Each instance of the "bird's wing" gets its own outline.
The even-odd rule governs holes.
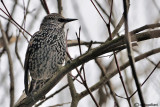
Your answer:
[[[26,53],[26,56],[24,66],[25,73],[24,74],[24,78],[25,92],[27,96],[28,93],[28,64],[29,66],[28,62],[29,58],[31,52],[29,50],[29,46]]]
[[[24,78],[25,92],[27,96],[28,92],[28,82],[29,68],[29,63],[30,55],[37,50],[38,50],[38,47],[36,43],[39,42],[37,38],[36,37],[36,36],[40,36],[40,32],[36,32],[32,37],[29,43],[28,48],[26,52],[25,60],[24,65],[25,74],[24,72]]]

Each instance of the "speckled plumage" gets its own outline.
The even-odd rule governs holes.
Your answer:
[[[66,19],[60,15],[56,13],[52,13],[52,14],[47,15],[43,20],[40,26],[40,28],[38,32],[37,32],[32,36],[30,41],[28,47],[26,54],[25,65],[24,64],[25,72],[25,76],[24,80],[25,86],[25,93],[28,94],[28,73],[30,73],[32,79],[29,91],[29,93],[33,91],[36,91],[44,85],[54,74],[57,70],[58,65],[60,65],[64,62],[66,49],[65,46],[66,46],[65,39],[65,34],[63,30],[65,23],[75,20],[77,19]]]

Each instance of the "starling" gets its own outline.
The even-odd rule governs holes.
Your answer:
[[[71,19],[65,18],[59,14],[55,13],[51,13],[44,17],[44,18],[40,26],[40,29],[32,36],[30,41],[28,47],[26,54],[25,62],[24,66],[25,72],[24,78],[25,90],[26,95],[29,95],[31,92],[36,91],[42,87],[54,74],[57,70],[59,65],[63,64],[65,57],[66,49],[65,36],[64,29],[64,25],[68,22],[70,22],[78,19]],[[32,78],[30,86],[28,90],[28,76],[30,72],[31,79]]]

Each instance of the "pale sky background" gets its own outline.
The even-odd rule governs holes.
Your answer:
[[[108,33],[107,28],[105,24],[94,7],[89,0],[62,0],[63,12],[63,16],[69,18],[76,18],[79,20],[70,23],[65,26],[65,32],[67,28],[69,28],[68,39],[75,40],[76,38],[75,32],[78,32],[79,26],[83,27],[82,28],[81,33],[81,40],[86,41],[105,41],[108,37]],[[160,22],[160,0],[154,0],[158,6],[159,10],[155,7],[153,0],[131,0],[129,12],[129,29],[130,31],[144,25],[149,24],[157,23],[156,21]],[[3,54],[0,58],[0,107],[9,107],[9,87],[10,83],[9,78],[9,69],[7,57],[7,54]],[[39,0],[31,0],[29,7],[29,11],[33,11],[31,14],[27,15],[26,24],[25,26],[26,30],[33,34],[38,30],[41,22],[43,18],[46,14],[42,7],[39,8],[40,4]],[[158,68],[148,81],[147,87],[144,86],[142,89],[145,93],[144,98],[147,103],[151,103],[160,104],[160,93],[157,87],[160,87],[159,82],[160,73]],[[15,84],[15,103],[22,93],[24,89],[24,81],[23,83],[24,75],[24,71],[16,57],[14,49],[16,44],[14,43],[8,47],[12,53],[12,57],[14,70]],[[88,62],[85,66],[87,81],[88,85],[91,86],[99,81],[100,73],[99,69],[93,60]],[[41,107],[44,107],[62,103],[71,102],[71,98],[70,93],[68,88],[44,103]],[[160,39],[152,39],[154,40],[145,41],[138,44],[138,50],[143,53],[147,51],[151,50],[160,46]],[[136,66],[140,74],[145,72],[144,68],[148,69],[146,75],[140,76],[140,82],[142,83],[150,72],[151,72],[154,67],[153,65],[148,68],[149,62],[145,60],[136,63]],[[122,0],[114,0],[113,10],[116,24],[117,25],[123,13],[123,9]],[[19,53],[22,61],[24,63],[26,49],[28,44],[24,38],[22,34],[18,44]],[[124,91],[121,85],[120,79],[118,74],[111,79],[113,84],[117,89],[114,90],[117,94],[125,97]],[[19,6],[17,6],[16,11],[13,17],[20,25],[23,19],[23,10],[21,6],[23,5],[23,0],[18,0]],[[95,106],[90,96],[85,97],[79,102],[78,107],[95,107]],[[51,13],[58,13],[57,6],[57,0],[46,0]],[[48,93],[52,93],[64,85],[67,84],[67,80],[66,75],[58,84],[58,85]],[[79,49],[76,47],[72,48],[69,48],[69,52],[73,58],[79,56]],[[11,13],[11,8],[13,4],[13,0],[4,0],[5,4]],[[106,0],[97,0],[108,13],[108,7]],[[11,25],[10,34],[15,35],[19,34],[17,28],[13,25]],[[84,91],[85,87],[75,81],[76,88],[78,92]],[[120,106],[127,107],[128,105],[127,100],[122,99],[120,98],[116,98],[119,100]],[[160,54],[157,54],[150,57],[149,58],[156,63],[160,60]],[[114,104],[113,100],[108,100],[107,104],[103,107],[113,107]],[[32,24],[32,20],[37,13],[36,13],[40,8],[40,11],[34,24]],[[106,57],[103,63],[107,64],[111,61],[112,57],[110,58]],[[8,22],[0,17],[0,20],[4,26]],[[119,33],[124,35],[124,27],[122,27]],[[84,53],[88,49],[83,46],[82,48]],[[108,23],[108,18],[100,11],[104,17]],[[97,96],[97,91],[93,91],[93,95]],[[62,107],[69,107],[70,104],[67,104]],[[0,4],[0,8],[4,9],[1,3]],[[28,0],[24,0],[26,6]],[[0,15],[6,16],[0,11]],[[139,102],[137,95],[136,94],[137,102]],[[130,67],[126,69],[130,72]],[[27,35],[27,38],[30,39],[30,36]],[[126,74],[131,77],[130,73]],[[111,30],[113,31],[113,26]],[[137,54],[135,52],[135,57]],[[123,51],[124,54],[126,51]]]

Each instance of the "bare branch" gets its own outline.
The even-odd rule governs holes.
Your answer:
[[[43,7],[47,14],[50,14],[48,6],[46,2],[46,0],[40,0]]]
[[[106,76],[105,75],[102,79],[101,77],[101,80],[92,86],[91,85],[90,89],[92,92],[99,88],[101,86],[105,83],[111,78],[117,74],[118,73],[117,70],[109,70],[111,71],[107,71]],[[135,58],[135,62],[137,62],[141,60],[146,58],[147,57],[155,54],[160,52],[160,48],[156,48],[158,49],[154,49],[143,54],[136,57]],[[130,66],[130,64],[128,60],[127,62],[120,66],[120,69],[123,70],[129,66]],[[84,97],[89,94],[88,93],[86,90],[80,93],[81,97]]]
[[[127,46],[127,48],[128,56],[131,67],[133,77],[135,81],[136,86],[138,91],[139,98],[142,105],[142,107],[145,107],[145,103],[143,97],[140,85],[139,86],[139,81],[137,75],[135,65],[135,61],[133,57],[133,53],[132,50],[133,52],[131,44],[131,38],[128,32],[128,28],[129,30],[128,25],[128,11],[127,6],[128,8],[127,4],[128,4],[126,0],[123,0],[124,14],[125,28],[125,42]]]
[[[9,63],[9,67],[10,81],[10,107],[13,107],[14,105],[14,78],[13,69],[13,65],[11,56],[10,51],[8,45],[9,47],[7,37],[5,32],[4,31],[2,27],[1,20],[0,22],[0,27],[3,39],[4,43],[4,46],[8,56]]]
[[[32,36],[29,32],[24,29],[23,28],[23,27],[18,24],[12,17],[9,12],[3,1],[4,0],[1,0],[1,1],[7,12],[7,13],[3,10],[0,8],[0,9],[5,15],[9,17],[9,19],[13,21],[15,24],[18,29],[21,29],[31,36]],[[17,27],[17,26],[18,26],[19,27]]]
[[[76,90],[72,79],[70,75],[68,73],[67,77],[68,79],[68,83],[70,91],[72,98],[71,107],[77,107],[78,103],[80,99],[79,95]]]
[[[160,23],[155,23],[157,24],[151,24],[143,26],[134,30],[129,33],[132,34],[130,35],[135,34],[147,29],[152,29],[160,27]]]
[[[103,54],[107,52],[111,45],[120,41],[121,41],[123,45],[124,41],[124,37],[119,37],[111,41],[106,42],[100,46],[93,49],[91,49],[82,55],[73,60],[68,64],[67,64],[63,67],[59,69],[55,75],[48,81],[44,87],[43,87],[36,93],[34,95],[35,100],[34,101],[31,97],[27,97],[18,104],[14,106],[16,107],[20,107],[18,106],[25,105],[30,106],[34,104],[39,100],[40,96],[43,96],[57,84],[64,76],[65,75],[70,71],[74,69],[82,64],[87,62],[91,60],[96,58],[98,56]],[[107,72],[107,77],[102,78],[101,82],[97,84],[95,84],[93,88],[90,88],[91,91],[95,90],[97,86],[98,84],[98,86],[102,84],[107,81],[116,74],[117,74],[117,70],[113,71],[115,72],[111,71]],[[128,62],[125,66],[121,66],[120,69],[122,70],[128,66],[129,66],[129,64]],[[153,52],[150,54],[155,54],[155,53],[160,52],[160,48],[159,50],[154,50],[154,53]],[[138,41],[141,41],[146,40],[146,38],[140,38]],[[141,35],[135,34],[136,38],[139,38],[139,36],[143,36]],[[144,57],[140,59],[146,58],[145,57],[149,56],[147,52]],[[82,96],[81,97],[85,96],[86,94],[81,93]],[[137,61],[137,58],[140,58],[136,56],[135,61]],[[151,38],[147,38],[148,40],[149,39]],[[88,90],[87,92],[84,93],[88,93]]]
[[[62,14],[62,9],[63,11],[62,4],[62,0],[57,0],[58,8],[58,13],[61,14]]]
[[[156,68],[160,65],[160,61],[159,61],[151,72],[145,80],[141,85],[141,88],[143,86],[150,77],[154,72]],[[137,90],[129,97],[131,97],[139,90]]]

